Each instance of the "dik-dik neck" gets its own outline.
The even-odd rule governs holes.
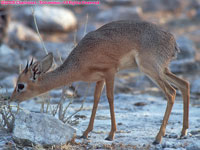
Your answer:
[[[46,92],[53,89],[61,87],[65,85],[69,85],[73,82],[78,81],[78,76],[79,72],[74,69],[68,68],[64,68],[63,70],[62,66],[61,66],[56,69],[45,74],[39,79],[39,83],[40,83],[39,85],[41,89],[42,93]]]

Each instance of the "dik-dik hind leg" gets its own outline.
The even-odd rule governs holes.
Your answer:
[[[91,116],[90,121],[88,127],[81,137],[82,138],[83,138],[87,139],[88,137],[88,133],[92,131],[93,129],[94,121],[96,113],[96,112],[100,98],[104,85],[105,81],[103,79],[102,81],[98,81],[96,84],[96,86],[94,96],[94,102]]]
[[[168,124],[169,117],[171,113],[172,108],[175,100],[176,92],[176,90],[164,79],[159,77],[157,78],[153,78],[160,87],[165,94],[165,95],[167,99],[167,106],[164,116],[161,127],[160,128],[159,132],[156,137],[155,142],[154,140],[153,144],[157,144],[161,143],[162,138],[165,134],[166,128],[167,122]]]
[[[162,138],[165,134],[166,128],[167,123],[174,103],[176,94],[176,90],[170,85],[165,77],[164,70],[165,69],[161,67],[163,66],[158,65],[158,62],[156,62],[156,59],[152,58],[149,55],[149,58],[144,59],[142,55],[137,57],[136,56],[136,61],[140,70],[150,77],[162,90],[164,93],[167,99],[167,105],[162,124],[154,142],[153,143],[153,144],[157,144],[161,143],[162,139]],[[146,61],[143,61],[144,60]]]
[[[183,126],[181,134],[181,136],[183,136],[187,135],[187,130],[189,127],[189,110],[190,94],[190,84],[186,81],[182,79],[181,79],[172,73],[167,69],[165,71],[166,76],[168,81],[175,85],[181,92],[182,94],[184,107],[183,108]]]

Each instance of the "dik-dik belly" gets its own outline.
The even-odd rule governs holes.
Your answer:
[[[137,51],[135,50],[133,50],[123,56],[122,57],[121,59],[120,57],[118,70],[122,70],[132,68],[137,68],[137,64],[135,58],[136,54],[137,56]]]

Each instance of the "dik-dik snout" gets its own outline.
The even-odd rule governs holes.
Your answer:
[[[45,73],[49,70],[52,65],[53,60],[53,56],[52,53],[50,53],[40,61],[33,63],[33,58],[30,64],[28,62],[25,68],[20,74],[17,80],[17,82],[14,90],[11,97],[11,101],[21,102],[29,99],[36,96],[41,94],[45,92],[45,88],[41,88],[41,82]]]

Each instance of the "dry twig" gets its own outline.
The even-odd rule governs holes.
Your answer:
[[[47,55],[48,53],[48,52],[45,46],[39,31],[36,19],[35,14],[35,10],[32,6],[31,8],[32,10],[32,14],[34,21],[34,22],[36,29],[38,35],[42,45],[43,49]]]

